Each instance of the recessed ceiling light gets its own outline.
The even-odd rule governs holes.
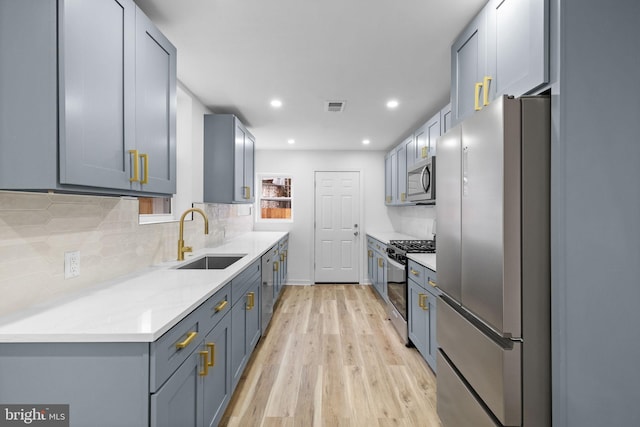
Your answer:
[[[369,139],[365,139],[361,142],[365,145],[366,145],[370,144],[370,140]]]
[[[278,99],[273,99],[270,103],[271,106],[275,108],[280,108],[282,105],[282,101]]]
[[[288,144],[294,144],[295,142],[295,140],[293,139],[288,139]]]
[[[397,100],[389,100],[386,105],[388,109],[394,109],[398,107],[399,103]]]

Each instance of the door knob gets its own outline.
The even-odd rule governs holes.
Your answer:
[[[358,236],[359,234],[359,233],[357,230],[355,233],[354,231],[354,236]]]

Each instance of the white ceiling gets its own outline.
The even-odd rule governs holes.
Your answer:
[[[178,79],[214,112],[233,112],[245,123],[256,138],[256,149],[274,149],[381,150],[390,148],[449,101],[450,71],[450,45],[462,28],[486,4],[485,0],[135,0],[178,49]],[[324,103],[328,100],[345,100],[347,106],[342,113],[324,112]],[[385,105],[390,98],[399,100],[399,107],[391,112]],[[268,104],[274,98],[282,99],[283,106],[276,110]],[[366,137],[372,142],[368,147],[361,144]],[[291,147],[286,141],[292,138],[297,142]]]

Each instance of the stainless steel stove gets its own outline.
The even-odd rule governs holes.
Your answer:
[[[406,344],[409,345],[407,323],[407,315],[408,283],[406,270],[407,258],[407,254],[412,253],[435,253],[436,246],[434,240],[391,240],[387,246],[387,283],[388,313],[390,320]]]

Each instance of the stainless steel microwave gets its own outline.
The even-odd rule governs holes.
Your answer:
[[[432,156],[418,162],[409,168],[407,174],[407,196],[409,201],[422,204],[435,204],[436,194],[435,177],[436,157]]]

